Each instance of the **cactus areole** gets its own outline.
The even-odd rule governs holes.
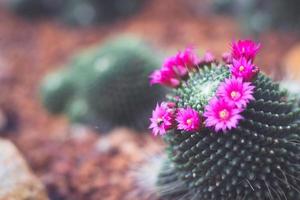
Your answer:
[[[224,62],[218,62],[210,55],[209,60],[205,56],[199,59],[193,49],[189,48],[167,59],[160,70],[155,71],[150,77],[151,83],[164,85],[173,88],[173,92],[167,96],[167,101],[157,105],[150,120],[151,122],[150,128],[154,135],[162,135],[168,145],[167,150],[168,158],[162,167],[157,180],[157,191],[162,199],[236,200],[281,200],[300,200],[300,109],[296,101],[288,97],[288,92],[280,89],[278,84],[259,71],[258,67],[253,63],[260,45],[248,40],[241,40],[233,43],[231,53],[227,53]]]

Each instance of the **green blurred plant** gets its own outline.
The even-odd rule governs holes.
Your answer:
[[[21,15],[26,17],[33,18],[44,16],[53,16],[66,22],[72,25],[87,25],[106,22],[110,22],[118,18],[122,18],[130,15],[136,12],[144,4],[145,0],[12,0],[8,2],[8,6],[17,13]]]
[[[100,130],[107,130],[116,126],[126,126],[142,130],[146,129],[147,123],[147,118],[151,112],[151,108],[156,104],[154,103],[164,95],[164,90],[157,87],[150,87],[148,80],[149,73],[155,69],[160,65],[160,56],[157,52],[142,41],[134,38],[125,36],[126,37],[115,38],[96,48],[90,49],[75,57],[69,65],[64,69],[49,75],[45,79],[42,84],[41,91],[42,102],[49,111],[53,113],[64,113],[69,117],[72,122],[77,122],[88,123],[99,126]]]
[[[269,195],[273,196],[280,195],[283,199],[284,195],[289,200],[295,200],[299,199],[298,187],[300,183],[299,178],[299,144],[290,141],[300,141],[299,107],[292,101],[288,100],[286,91],[281,91],[278,84],[274,83],[271,79],[260,73],[253,83],[257,88],[254,94],[256,101],[251,102],[243,114],[244,119],[238,128],[225,134],[218,134],[211,130],[205,129],[195,133],[176,130],[166,135],[165,140],[168,145],[167,150],[169,157],[162,168],[157,183],[159,195],[164,199],[172,199],[180,197],[184,199],[219,200],[232,199],[270,199]],[[170,98],[180,107],[188,106],[202,110],[216,90],[216,85],[228,77],[228,71],[226,67],[222,66],[207,66],[189,79],[187,83],[178,88],[174,95],[178,98]],[[282,191],[277,194],[274,190]],[[206,88],[211,88],[208,92]],[[180,97],[180,101],[176,100]]]
[[[260,71],[259,67],[254,64],[255,57],[261,45],[249,40],[239,40],[231,44],[231,53],[223,57],[223,62],[219,62],[209,54],[197,60],[197,55],[189,49],[167,58],[161,69],[151,75],[151,82],[171,87],[172,91],[167,97],[167,101],[157,105],[153,111],[150,120],[150,126],[153,135],[162,135],[167,145],[166,152],[168,159],[162,158],[162,166],[155,179],[156,185],[151,185],[150,191],[156,190],[160,198],[170,200],[174,199],[229,200],[265,200],[270,199],[300,200],[300,107],[295,96],[290,93]],[[188,69],[188,73],[181,73],[184,69]]]
[[[246,33],[259,33],[268,29],[273,28],[287,30],[294,30],[300,28],[300,1],[296,0],[266,0],[262,1],[258,0],[213,0],[213,6],[215,11],[219,12],[232,14],[237,17],[242,27]]]
[[[108,0],[110,1],[104,0],[72,0],[67,2],[61,16],[67,23],[74,25],[86,25],[93,24],[97,23],[110,22],[118,18],[122,18],[130,15],[136,12],[143,4],[145,0]]]
[[[35,18],[43,16],[49,16],[58,15],[61,11],[63,7],[64,3],[64,0],[9,0],[8,2],[7,0],[7,5],[10,9],[23,16],[29,18]]]

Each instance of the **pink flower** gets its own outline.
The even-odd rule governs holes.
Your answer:
[[[233,104],[227,102],[223,99],[219,99],[215,97],[208,103],[210,104],[205,107],[205,111],[203,116],[206,117],[205,123],[206,127],[214,127],[215,131],[218,132],[221,130],[224,132],[226,132],[231,129],[236,128],[239,122],[243,118],[240,114],[243,110],[239,108],[238,108]]]
[[[204,54],[204,55],[202,59],[200,60],[200,64],[209,64],[216,61],[216,59],[212,53],[208,51]]]
[[[232,62],[232,58],[231,53],[227,52],[226,52],[222,54],[222,58],[223,62],[225,62],[227,64],[231,64]]]
[[[192,48],[187,48],[182,52],[178,52],[177,55],[168,57],[164,62],[161,69],[157,70],[154,71],[150,76],[150,83],[151,85],[155,84],[159,84],[175,88],[176,87],[180,85],[180,81],[182,77],[184,77],[188,74],[188,70],[194,68],[199,63],[199,59]]]
[[[200,61],[200,60],[197,54],[195,53],[193,48],[189,47],[182,52],[178,52],[176,56],[176,60],[177,66],[179,66],[184,67],[188,69],[192,69],[196,67]]]
[[[176,105],[176,103],[172,102],[168,101],[170,102],[162,102],[162,105],[170,109],[175,109]]]
[[[242,78],[233,78],[229,79],[226,79],[219,87],[217,91],[217,95],[221,98],[223,98],[225,101],[236,105],[237,107],[242,108],[246,107],[249,102],[254,99],[253,95],[253,91],[255,87],[249,82],[243,82]]]
[[[168,68],[168,69],[173,71],[175,73],[180,77],[183,77],[187,75],[188,71],[188,70],[187,66],[183,65],[181,65],[181,60],[178,60],[177,56],[172,56],[165,59],[165,60],[163,64],[162,68]]]
[[[195,131],[199,130],[200,126],[200,117],[197,111],[191,108],[186,108],[188,109],[180,109],[177,114],[176,120],[178,123],[178,128],[179,130],[190,131]]]
[[[232,57],[235,59],[239,59],[243,57],[247,59],[253,61],[257,53],[260,48],[260,44],[258,43],[256,43],[251,40],[238,40],[240,41],[234,42],[232,44]]]
[[[150,83],[151,85],[155,84],[159,84],[167,86],[174,88],[180,85],[180,80],[178,76],[176,75],[174,71],[168,68],[164,67],[163,68],[159,70],[155,70],[149,77],[150,77]]]
[[[254,65],[253,65],[251,61],[248,61],[244,58],[242,58],[238,60],[233,59],[233,63],[230,67],[231,72],[234,77],[238,78],[240,77],[247,81],[251,80],[258,72],[258,68]]]
[[[158,135],[162,135],[166,134],[167,131],[171,129],[173,124],[174,118],[173,116],[174,114],[171,109],[166,106],[167,105],[163,103],[160,105],[157,104],[155,110],[153,110],[152,115],[152,116],[150,119],[151,123],[149,127],[152,131],[153,135],[157,136]]]

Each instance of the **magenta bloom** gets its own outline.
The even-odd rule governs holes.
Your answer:
[[[181,60],[178,60],[177,56],[172,56],[165,59],[165,60],[163,64],[163,67],[161,68],[169,68],[167,69],[171,70],[180,77],[183,77],[187,75],[188,71],[188,67],[184,65],[183,66]]]
[[[170,109],[175,109],[176,105],[174,102],[162,102],[162,105]]]
[[[159,70],[155,70],[150,76],[150,83],[151,85],[155,84],[159,84],[174,88],[180,85],[180,80],[176,73],[173,70],[166,67],[163,67],[163,68]]]
[[[200,61],[200,64],[209,64],[216,61],[216,60],[215,56],[210,52],[209,51],[205,52],[205,53],[203,57]]]
[[[187,48],[182,52],[178,52],[176,56],[171,56],[166,59],[163,64],[161,69],[159,70],[155,70],[150,76],[150,81],[151,85],[155,84],[159,84],[175,88],[176,87],[180,85],[180,81],[182,77],[184,77],[188,74],[188,70],[193,68],[199,63],[199,59],[192,48]]]
[[[210,104],[205,107],[205,111],[203,116],[206,117],[205,123],[206,127],[214,127],[215,131],[218,132],[221,130],[224,132],[228,132],[227,131],[237,127],[239,122],[239,121],[244,118],[239,114],[243,111],[241,108],[238,108],[233,104],[227,102],[223,99],[219,99],[215,97],[208,103]]]
[[[176,56],[176,60],[177,66],[179,66],[184,67],[188,69],[192,69],[196,67],[200,61],[200,60],[198,56],[194,51],[194,49],[190,47],[189,47],[184,50],[185,51],[179,52],[178,52]]]
[[[227,52],[226,52],[222,54],[222,58],[223,62],[225,62],[227,64],[231,64],[232,62],[232,58],[231,53]]]
[[[233,62],[231,66],[230,67],[231,72],[234,77],[239,78],[239,77],[242,78],[247,81],[251,80],[258,72],[257,67],[250,61],[248,61],[244,58],[242,58],[238,60],[233,59]]]
[[[186,108],[188,109],[180,109],[177,114],[176,120],[178,123],[178,128],[179,130],[190,131],[195,131],[199,130],[200,126],[200,117],[197,111],[191,108]]]
[[[217,94],[219,97],[224,99],[225,101],[236,105],[237,107],[242,108],[246,107],[249,102],[254,99],[253,95],[253,91],[255,87],[249,82],[243,82],[242,78],[233,78],[229,79],[226,79],[225,82],[221,83],[221,84],[218,89]]]
[[[236,42],[233,42],[232,45],[232,58],[236,59],[245,58],[248,60],[249,60],[253,61],[257,53],[260,48],[260,44],[258,43],[256,43],[251,40],[240,40]]]
[[[151,123],[149,127],[152,131],[153,135],[157,136],[158,135],[162,135],[166,134],[167,131],[171,129],[173,124],[174,119],[173,115],[175,114],[166,106],[167,105],[163,103],[160,105],[157,104],[155,110],[153,110],[152,115],[152,116],[150,119]]]

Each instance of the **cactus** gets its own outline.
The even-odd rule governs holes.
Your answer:
[[[59,14],[61,10],[64,3],[64,0],[13,0],[8,0],[7,3],[9,8],[17,13],[22,16],[29,18],[35,18],[43,16],[51,16]]]
[[[115,38],[109,41],[97,48],[93,48],[73,58],[68,68],[46,77],[41,90],[43,103],[50,112],[55,113],[66,113],[71,121],[89,123],[96,125],[101,129],[107,130],[116,126],[126,126],[138,129],[145,129],[147,122],[147,118],[157,99],[160,99],[164,94],[164,90],[158,87],[151,87],[147,81],[148,74],[159,65],[160,59],[160,55],[142,41],[129,36],[124,36],[119,38]]]
[[[22,16],[29,18],[37,18],[43,16],[48,16],[55,17],[72,25],[88,25],[107,22],[111,22],[119,18],[125,17],[129,16],[134,13],[142,7],[144,3],[144,0],[80,0],[11,0],[7,2],[9,8],[17,13]]]
[[[49,75],[45,78],[44,83],[41,87],[41,98],[44,105],[51,113],[61,113],[65,109],[65,105],[71,100],[75,92],[75,89],[70,76],[69,75],[65,70],[57,72],[56,72]]]
[[[270,29],[268,28],[284,29],[293,30],[300,28],[299,18],[300,20],[299,9],[300,5],[299,1],[295,0],[288,0],[284,1],[278,0],[268,0],[264,1],[254,0],[245,1],[239,0],[213,0],[213,8],[218,12],[232,14],[238,18],[242,28],[243,28],[246,33],[259,33],[263,31]]]
[[[66,2],[66,3],[63,11],[61,15],[62,19],[68,23],[72,25],[87,25],[100,23],[107,22],[111,22],[119,18],[126,17],[134,13],[144,4],[144,0],[109,0],[111,1],[103,0],[70,0]]]
[[[226,122],[228,114],[222,110],[217,113],[220,120],[224,119],[223,123],[228,123],[224,130],[217,126],[212,126],[212,121],[209,117],[210,108],[217,98],[217,102],[225,101],[220,88],[229,83],[228,79],[236,80],[238,75],[234,70],[238,59],[245,59],[244,52],[240,58],[235,58],[229,65],[222,63],[213,62],[209,64],[198,63],[194,68],[189,70],[189,75],[180,79],[180,84],[173,87],[173,91],[168,97],[168,103],[164,103],[153,112],[152,123],[153,133],[163,135],[168,146],[167,151],[168,158],[164,163],[158,175],[157,191],[162,199],[190,199],[213,200],[242,199],[251,200],[256,199],[260,200],[275,199],[300,200],[300,194],[300,107],[296,102],[288,97],[288,91],[280,89],[280,85],[274,82],[253,65],[254,55],[247,61],[251,69],[251,77],[241,76],[248,89],[253,90],[249,94],[247,104],[241,107],[234,105],[241,113],[232,115],[240,116],[234,125]],[[186,118],[186,124],[182,127],[182,110],[187,108],[196,111],[200,117],[200,121],[195,118]],[[164,111],[155,127],[155,121],[158,110]],[[239,70],[245,70],[247,65],[239,66]],[[236,57],[237,53],[233,51],[232,57]],[[161,127],[167,125],[170,120],[173,125]],[[192,123],[200,125],[192,127]],[[227,105],[232,105],[228,100]],[[231,94],[236,96],[236,92]],[[158,132],[156,128],[160,128]]]

